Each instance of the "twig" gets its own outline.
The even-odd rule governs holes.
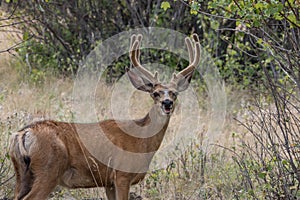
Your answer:
[[[34,36],[33,35],[31,36],[26,40],[21,40],[23,41],[19,42],[12,46],[4,50],[0,50],[0,53],[4,53],[7,52],[13,55],[11,52],[11,51],[15,49],[20,45],[33,38]]]
[[[207,16],[212,17],[224,19],[234,21],[239,21],[244,22],[244,20],[233,18],[226,17],[218,15],[211,14],[203,11],[199,9],[196,11]],[[180,2],[181,2],[186,5],[186,6],[191,7],[188,3],[183,0],[180,0]]]
[[[12,179],[15,175],[16,174],[13,175],[7,179],[3,182],[0,182],[0,186],[4,185]]]

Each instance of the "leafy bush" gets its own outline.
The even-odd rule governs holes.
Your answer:
[[[275,1],[266,2],[261,0],[256,2],[234,2],[227,0],[218,1],[214,0],[206,1],[150,1],[146,2],[136,1],[102,1],[100,5],[97,1],[83,1],[79,0],[61,1],[8,1],[13,15],[26,19],[19,25],[23,32],[23,39],[27,42],[17,50],[26,62],[31,64],[31,73],[34,73],[33,79],[38,79],[39,73],[51,69],[63,75],[74,75],[79,64],[98,43],[113,35],[133,28],[155,26],[173,29],[185,34],[198,33],[200,37],[201,43],[205,50],[211,54],[223,77],[228,83],[238,88],[260,87],[263,77],[262,62],[270,68],[267,68],[281,78],[285,75],[297,78],[297,74],[290,74],[289,69],[295,66],[299,57],[294,51],[297,46],[297,31],[299,27],[299,21],[298,16],[294,14],[297,9],[295,2],[285,1],[280,3]],[[124,73],[124,68],[120,67],[124,59],[115,62],[108,74],[110,79]],[[177,64],[170,63],[169,67]],[[289,54],[290,50],[295,53]]]
[[[240,172],[242,187],[252,198],[259,199],[300,199],[300,179],[299,168],[300,148],[299,144],[300,140],[299,133],[300,128],[299,111],[299,99],[296,94],[299,92],[297,87],[289,80],[284,83],[277,80],[268,73],[266,73],[268,82],[266,84],[268,90],[271,96],[271,104],[257,99],[258,103],[247,108],[248,112],[248,119],[240,123],[247,129],[249,134],[253,136],[253,140],[249,140],[241,139],[241,149],[237,153],[234,159],[240,168]]]

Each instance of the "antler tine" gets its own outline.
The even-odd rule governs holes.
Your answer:
[[[158,82],[158,74],[156,71],[154,75],[149,71],[142,66],[139,59],[140,57],[140,44],[142,39],[142,35],[141,34],[135,35],[135,34],[131,36],[130,59],[133,66],[134,67],[138,69],[143,75],[151,81],[151,82],[156,83]]]
[[[199,39],[197,34],[193,34],[192,36],[195,43],[194,46],[194,52],[192,46],[192,42],[190,38],[185,38],[185,41],[188,49],[189,57],[189,66],[184,69],[177,74],[173,74],[172,82],[173,81],[174,81],[180,76],[185,76],[191,73],[195,70],[196,66],[198,66],[200,61],[200,46]]]
[[[194,57],[194,53],[192,47],[192,43],[190,39],[191,38],[186,37],[188,38],[185,38],[185,42],[188,50],[189,58],[189,63],[191,63],[192,62]]]
[[[139,44],[137,48],[137,54],[136,55],[139,62],[140,60],[140,49],[141,41],[143,37],[141,34],[138,34],[137,37],[138,42],[139,40]]]
[[[198,35],[194,33],[192,36],[195,42],[195,49],[194,62],[192,64],[194,67],[198,66],[200,62],[200,44]]]
[[[199,42],[199,38],[197,34],[194,33],[192,36],[195,42]]]
[[[136,39],[136,35],[134,33],[131,37],[130,44],[130,53],[131,55],[131,51],[134,43]]]
[[[187,46],[189,57],[189,63],[192,63],[194,59],[194,54],[193,50],[192,43],[191,39],[188,37],[186,37],[185,40],[185,42]],[[198,35],[194,33],[192,36],[194,41],[196,42],[200,42],[199,41]]]
[[[134,34],[131,36],[130,47],[130,59],[131,57],[132,50],[134,50],[133,45],[136,40],[139,41],[139,45],[142,39],[142,35],[140,34],[138,35]],[[136,51],[136,56],[139,61],[140,53],[140,45],[135,49]]]

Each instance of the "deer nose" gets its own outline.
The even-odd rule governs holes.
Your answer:
[[[166,107],[171,107],[173,105],[173,101],[172,101],[168,99],[162,101],[162,105]]]

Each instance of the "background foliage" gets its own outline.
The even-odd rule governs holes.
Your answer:
[[[151,199],[159,199],[172,190],[173,199],[188,199],[193,195],[201,199],[300,199],[299,159],[300,155],[299,99],[300,79],[300,27],[299,0],[245,0],[241,1],[233,0],[168,0],[141,1],[131,0],[103,1],[91,0],[86,1],[80,0],[34,0],[30,1],[6,0],[0,1],[1,5],[10,14],[0,19],[0,23],[13,20],[12,24],[21,30],[22,42],[8,49],[0,49],[0,52],[16,51],[26,65],[19,70],[26,74],[33,83],[42,84],[50,73],[66,78],[74,76],[79,64],[97,44],[113,35],[133,28],[154,26],[173,29],[188,35],[198,33],[202,45],[211,55],[227,85],[240,93],[244,90],[250,94],[254,94],[242,109],[228,115],[230,119],[234,117],[239,124],[244,127],[243,132],[238,129],[232,131],[233,143],[228,146],[218,145],[218,151],[208,154],[201,150],[201,144],[192,144],[182,156],[167,168],[151,173],[144,184],[145,195]],[[162,63],[173,68],[180,69],[186,66],[187,62],[178,58],[170,53],[151,49],[149,54],[145,55],[143,59]],[[112,83],[124,73],[124,68],[129,65],[128,56],[121,56],[107,71],[107,82]],[[0,153],[0,186],[5,185],[12,175],[8,174],[8,156]],[[11,128],[1,123],[1,130],[11,133]],[[0,93],[0,103],[3,99],[7,96]],[[246,139],[250,136],[251,140]]]
[[[74,75],[80,62],[98,43],[115,34],[132,28],[153,26],[168,28],[179,31],[185,34],[198,33],[200,37],[202,46],[211,53],[224,79],[229,83],[244,88],[260,85],[263,74],[262,68],[265,67],[272,71],[278,78],[282,78],[283,73],[299,83],[299,74],[293,70],[299,63],[299,17],[299,2],[290,0],[286,1],[233,1],[225,0],[219,1],[215,0],[207,1],[163,1],[159,0],[153,1],[136,1],[132,0],[106,1],[91,0],[87,1],[77,0],[66,1],[62,0],[8,1],[7,9],[20,21],[20,26],[23,30],[23,38],[26,42],[21,47],[17,48],[19,54],[31,65],[30,72],[37,73],[50,68],[65,76]],[[117,73],[124,73],[124,65],[117,64],[109,68],[113,71],[107,74],[118,77]],[[170,66],[177,66],[168,56],[164,56],[163,63]],[[33,76],[38,79],[44,73]]]

